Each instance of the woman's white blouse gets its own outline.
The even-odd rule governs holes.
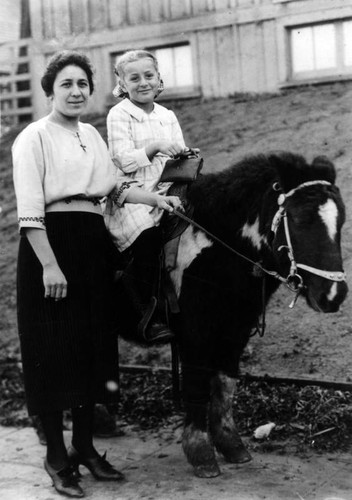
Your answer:
[[[114,199],[119,205],[123,203],[130,186],[130,181],[126,178],[127,182],[116,176],[116,168],[113,163],[105,143],[97,130],[89,124],[80,122],[78,128],[79,136],[45,117],[29,125],[19,134],[14,143],[12,149],[14,173],[14,183],[17,201],[18,218],[20,227],[32,227],[45,229],[45,207],[53,202],[76,196],[81,196],[91,198],[102,198],[110,193],[116,186],[117,192]]]

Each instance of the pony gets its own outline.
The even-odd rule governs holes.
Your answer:
[[[185,414],[182,444],[186,456],[197,477],[214,477],[221,473],[214,451],[221,453],[227,462],[242,463],[252,459],[236,430],[232,405],[241,356],[267,302],[280,285],[284,283],[306,299],[308,305],[317,312],[330,313],[337,312],[347,293],[346,277],[343,271],[340,242],[342,225],[345,219],[345,208],[338,188],[335,184],[336,172],[333,164],[325,157],[316,157],[310,165],[301,155],[284,152],[277,152],[247,157],[220,172],[201,175],[189,185],[187,197],[193,208],[192,223],[185,229],[180,238],[175,266],[169,273],[177,296],[180,313],[171,316],[170,321],[176,336],[179,349],[182,373],[182,392]]]

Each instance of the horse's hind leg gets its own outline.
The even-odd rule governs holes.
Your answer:
[[[233,463],[243,463],[251,460],[251,456],[244,445],[238,433],[234,422],[232,405],[234,392],[236,387],[236,380],[232,377],[228,376],[223,373],[219,373],[211,379],[211,396],[209,412],[209,422],[210,432],[216,448],[224,457],[226,461]]]

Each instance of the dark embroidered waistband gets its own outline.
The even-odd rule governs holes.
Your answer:
[[[81,211],[94,213],[102,215],[102,208],[100,202],[98,198],[71,197],[65,199],[54,202],[46,206],[45,212],[60,212]]]

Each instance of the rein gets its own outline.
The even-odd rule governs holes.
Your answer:
[[[277,279],[286,284],[287,280],[281,276],[275,271],[270,271],[266,269],[259,263],[254,261],[248,257],[241,253],[236,250],[198,223],[177,210],[174,210],[173,213],[198,229],[204,232],[208,236],[214,240],[219,243],[224,247],[231,252],[247,261],[252,264],[258,268],[263,272]]]
[[[272,223],[271,229],[275,235],[282,219],[284,220],[284,226],[287,245],[280,246],[278,250],[286,249],[291,263],[289,275],[285,278],[281,276],[278,272],[265,269],[260,263],[254,261],[236,250],[195,221],[177,210],[172,211],[176,215],[203,232],[231,252],[250,263],[264,273],[284,283],[292,292],[296,294],[289,307],[293,308],[299,295],[304,287],[303,278],[298,274],[297,269],[302,269],[311,273],[332,281],[339,282],[346,281],[346,274],[341,271],[331,271],[321,270],[295,261],[288,223],[286,209],[284,206],[286,199],[291,196],[297,191],[306,187],[314,185],[331,185],[330,181],[317,180],[305,182],[301,184],[287,193],[280,193],[277,201],[279,208],[274,217]],[[272,189],[279,190],[276,182]]]

